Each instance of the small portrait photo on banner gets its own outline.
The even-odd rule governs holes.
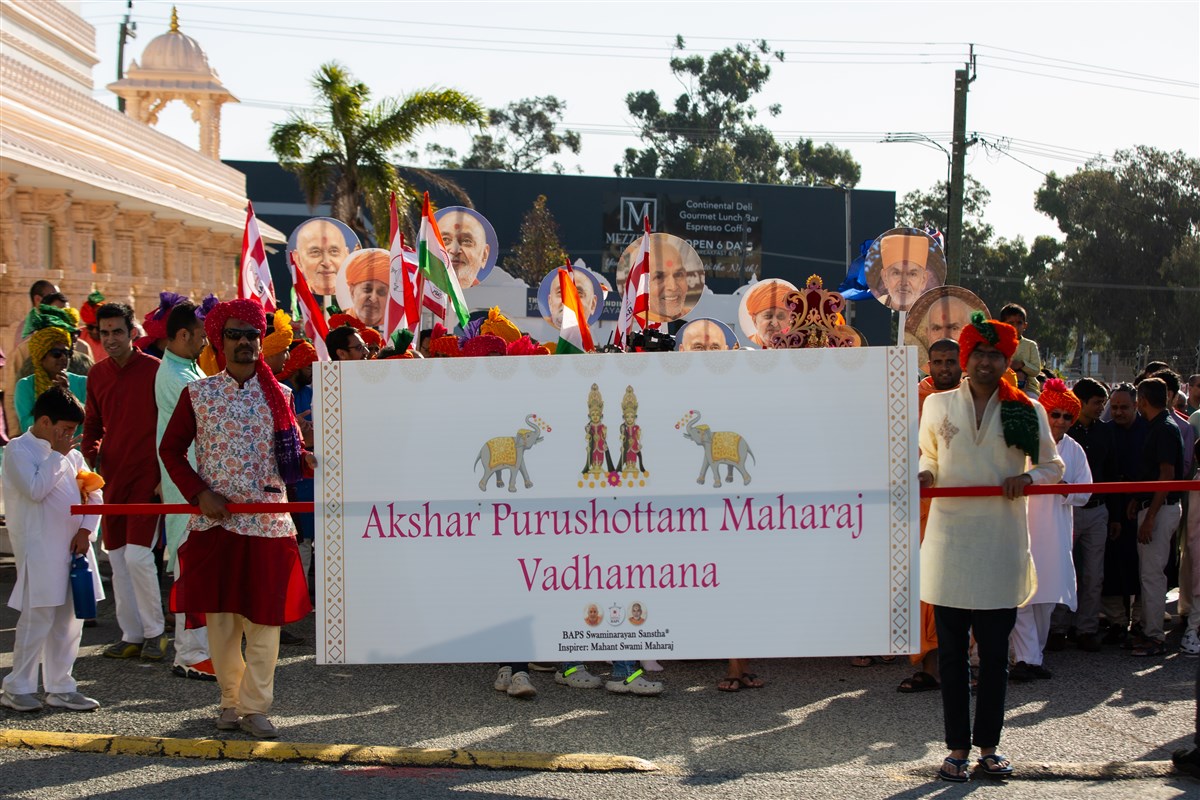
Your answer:
[[[448,206],[438,210],[434,215],[461,288],[466,289],[479,284],[488,277],[497,262],[499,251],[498,239],[493,226],[483,215],[474,209],[462,206]]]
[[[353,252],[344,261],[336,279],[336,295],[339,307],[345,312],[358,319],[367,326],[379,329],[383,324],[389,288],[390,272],[390,251],[378,248],[370,248]]]
[[[865,260],[867,284],[877,300],[895,311],[909,311],[920,295],[945,283],[947,268],[945,257],[941,247],[932,237],[923,231],[912,228],[896,228],[883,234],[871,245]]]
[[[648,285],[649,321],[661,323],[675,321],[685,317],[698,303],[704,290],[705,270],[703,261],[691,244],[679,237],[662,233],[651,233],[650,238]],[[627,273],[641,256],[641,238],[639,237],[627,246],[619,259],[616,272],[618,291],[623,291]]]
[[[291,232],[287,246],[288,261],[294,259],[297,267],[302,270],[313,294],[324,297],[334,297],[336,290],[336,280],[339,268],[349,254],[360,249],[361,245],[359,238],[347,225],[339,220],[327,217],[317,217],[305,221]]]
[[[788,332],[791,324],[791,313],[787,304],[788,295],[797,291],[796,287],[788,281],[772,278],[757,283],[747,288],[742,297],[739,309],[739,325],[743,334],[756,346],[765,349],[770,348],[774,337]]]
[[[720,351],[740,349],[735,332],[727,324],[711,318],[698,318],[688,322],[676,333],[677,350],[692,352]]]
[[[572,276],[589,326],[596,324],[602,314],[604,291],[600,279],[591,271],[582,267],[572,267]],[[558,269],[553,269],[540,281],[537,298],[539,310],[544,320],[548,322],[556,329],[561,328],[563,311],[562,288],[558,279]]]

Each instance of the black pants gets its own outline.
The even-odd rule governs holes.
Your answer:
[[[1016,621],[1016,609],[974,610],[934,606],[937,633],[946,743],[949,750],[969,750],[972,744],[985,748],[998,746],[1003,723],[1008,674],[1009,637]],[[969,652],[972,631],[978,646],[979,671],[973,736],[969,703],[971,698]]]

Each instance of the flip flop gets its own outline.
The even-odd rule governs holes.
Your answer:
[[[736,677],[727,677],[720,680],[716,687],[718,691],[727,692],[736,692],[740,690],[742,686],[740,679]]]
[[[1000,766],[1001,762],[1008,761],[1006,757],[998,753],[994,753],[988,755],[982,756],[978,759],[976,772],[981,773],[989,777],[998,778],[1003,778],[1013,776],[1014,770],[1011,763],[1007,766]]]
[[[968,768],[969,762],[965,759],[960,759],[948,756],[944,760],[942,765],[937,772],[937,777],[944,781],[963,783],[967,782],[970,776],[970,772]],[[954,770],[950,771],[946,769],[947,765],[953,766]]]
[[[919,671],[912,676],[901,681],[896,690],[901,693],[915,693],[940,689],[940,683],[929,672]]]
[[[743,673],[737,680],[742,688],[753,689],[763,688],[766,684],[756,674],[750,673]]]

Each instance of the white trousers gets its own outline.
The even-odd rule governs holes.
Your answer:
[[[3,680],[2,689],[11,694],[32,694],[38,691],[39,666],[46,693],[68,693],[77,691],[77,684],[72,675],[73,664],[78,653],[84,622],[75,617],[73,600],[69,584],[65,603],[58,606],[29,608],[29,581],[25,582],[21,612],[16,626],[13,653],[13,669]]]
[[[1170,505],[1162,504],[1155,518],[1151,542],[1138,544],[1141,591],[1142,624],[1145,637],[1161,642],[1165,640],[1164,617],[1166,604],[1167,580],[1164,571],[1169,559],[1172,538],[1180,521],[1181,515],[1180,503]],[[1138,511],[1137,519],[1139,530],[1146,515],[1146,510]]]
[[[1010,639],[1014,662],[1024,662],[1032,666],[1042,665],[1044,649],[1049,635],[1052,614],[1057,604],[1053,603],[1038,603],[1017,609],[1017,618]]]
[[[182,666],[188,666],[210,659],[207,627],[186,629],[186,614],[178,613],[174,616],[176,621],[174,637],[175,659],[174,664]],[[173,571],[176,581],[180,576],[180,564],[177,558],[173,566]],[[187,531],[183,535],[183,540],[187,539]]]
[[[153,550],[144,546],[129,544],[109,551],[116,616],[124,641],[137,644],[162,635],[165,627],[161,596]]]

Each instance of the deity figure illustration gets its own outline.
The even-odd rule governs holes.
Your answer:
[[[638,402],[633,388],[630,384],[626,389],[621,404],[623,422],[620,427],[621,439],[621,457],[620,470],[623,474],[645,472],[642,456],[641,427],[637,424]]]
[[[607,427],[603,422],[603,399],[597,384],[593,383],[587,397],[589,422],[585,427],[585,437],[587,458],[582,473],[586,476],[599,478],[613,472],[613,463],[607,444]]]

